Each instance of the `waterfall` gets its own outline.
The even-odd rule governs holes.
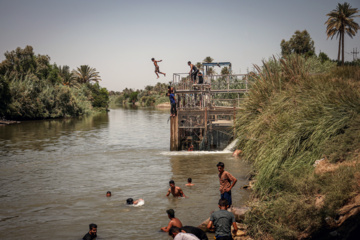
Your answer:
[[[238,142],[238,139],[237,138],[235,139],[222,151],[226,152],[230,152],[234,151],[236,146]]]

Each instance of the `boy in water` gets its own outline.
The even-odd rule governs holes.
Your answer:
[[[162,62],[162,60],[158,60],[158,61],[153,58],[150,60],[153,61],[155,68],[155,72],[157,76],[158,79],[159,77],[158,73],[163,74],[165,77],[166,75],[166,73],[164,73],[160,72],[159,67],[157,63],[160,62]]]
[[[194,186],[194,184],[192,182],[192,178],[188,178],[188,183],[184,185],[189,186]]]
[[[168,189],[168,193],[165,195],[168,196],[170,195],[170,193],[175,197],[186,197],[181,188],[176,186],[175,187],[175,182],[172,180],[169,181],[170,188]]]
[[[167,227],[163,227],[162,226],[161,231],[168,232],[169,232],[170,228],[174,226],[175,227],[181,228],[182,226],[182,224],[180,220],[176,218],[175,217],[175,213],[173,209],[169,209],[166,211],[170,220]]]
[[[93,223],[89,224],[89,232],[85,235],[84,236],[82,239],[85,240],[91,240],[96,239],[97,235],[97,225]]]
[[[237,181],[237,179],[232,175],[228,172],[224,170],[224,164],[223,162],[219,162],[217,165],[218,171],[219,171],[218,178],[219,176],[220,187],[221,199],[225,199],[229,202],[228,203],[230,207],[232,204],[231,189],[233,188]]]

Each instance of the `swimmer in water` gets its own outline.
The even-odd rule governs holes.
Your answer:
[[[194,184],[192,182],[192,178],[188,178],[188,183],[184,185],[189,186],[194,186]]]
[[[143,204],[144,202],[144,200],[140,198],[140,199],[134,201],[132,198],[128,198],[126,201],[127,206],[128,205],[132,205],[136,206],[140,204]]]
[[[167,227],[163,227],[162,226],[161,231],[168,232],[169,232],[170,228],[174,226],[174,227],[178,227],[181,228],[182,226],[182,224],[180,220],[176,218],[175,217],[175,211],[173,209],[169,209],[165,212],[167,213],[170,220]]]
[[[111,191],[107,191],[106,196],[107,197],[111,197]]]
[[[172,180],[169,181],[170,188],[168,189],[168,193],[165,195],[168,196],[170,195],[170,193],[175,197],[186,197],[181,188],[176,186],[175,187],[175,182]]]

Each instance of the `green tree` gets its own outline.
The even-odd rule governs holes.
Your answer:
[[[78,70],[73,70],[73,74],[76,80],[81,83],[89,83],[92,81],[97,82],[101,80],[99,74],[99,72],[96,72],[96,69],[91,67],[87,65],[81,65],[81,66],[76,69]]]
[[[322,52],[320,52],[318,58],[319,56],[319,58],[322,64],[323,63],[326,61],[330,61],[330,59],[326,53]]]
[[[230,73],[230,72],[228,68],[229,67],[223,67],[221,70],[221,75],[231,74]]]
[[[8,105],[11,101],[11,96],[9,84],[5,77],[0,75],[0,103],[1,101],[0,108],[0,118],[3,118],[6,114],[7,109]]]
[[[87,87],[90,89],[92,98],[91,97],[92,106],[95,107],[106,108],[108,107],[109,99],[109,94],[106,88],[101,88],[98,82],[97,82],[94,84],[87,83]]]
[[[305,54],[306,56],[310,56],[314,55],[315,51],[314,42],[311,38],[309,33],[305,30],[301,32],[298,29],[294,34],[289,41],[282,40],[280,45],[281,47],[281,52],[283,56],[289,55],[294,53],[299,54]]]
[[[203,60],[203,62],[208,63],[214,62],[213,61],[214,59],[209,56],[208,56]]]
[[[338,61],[340,61],[340,50],[342,53],[342,64],[344,64],[344,43],[345,33],[352,38],[356,35],[357,31],[359,28],[359,24],[354,21],[354,17],[359,17],[359,15],[354,15],[359,12],[356,8],[352,8],[349,3],[346,2],[343,4],[338,3],[336,8],[326,15],[330,18],[324,23],[328,26],[326,27],[327,38],[331,37],[332,40],[334,36],[339,39],[338,54]]]

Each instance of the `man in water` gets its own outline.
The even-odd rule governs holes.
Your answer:
[[[111,191],[107,191],[106,196],[107,197],[111,197]]]
[[[186,186],[194,186],[194,184],[192,182],[192,178],[188,178],[188,184],[187,182]]]
[[[142,199],[141,198],[134,201],[133,198],[128,198],[126,201],[127,205],[132,205],[137,206],[138,204],[142,205],[144,204],[144,200]]]
[[[233,213],[226,210],[229,206],[228,201],[225,199],[220,199],[218,205],[218,206],[220,210],[215,212],[211,214],[210,220],[207,226],[208,229],[211,229],[214,225],[215,227],[215,236],[216,240],[231,240],[233,239],[231,233],[231,224],[233,227],[233,232],[235,235],[238,229],[235,221],[235,217]]]
[[[175,187],[175,182],[172,180],[169,181],[170,188],[168,189],[168,193],[165,195],[168,196],[170,195],[170,193],[175,197],[186,197],[181,188],[176,186]]]
[[[228,203],[230,207],[232,204],[231,190],[236,183],[237,181],[238,180],[234,177],[228,172],[224,170],[224,163],[220,162],[217,164],[218,172],[219,170],[218,178],[219,176],[220,187],[221,199],[225,199],[229,202]]]
[[[89,232],[85,235],[84,236],[82,239],[85,240],[91,240],[96,239],[97,235],[97,225],[93,223],[89,224]]]
[[[166,75],[166,73],[164,73],[160,72],[159,67],[157,63],[160,62],[162,62],[162,60],[158,60],[158,61],[153,58],[150,60],[153,61],[155,68],[155,72],[157,76],[158,79],[159,77],[158,73],[163,74],[165,77]]]
[[[180,220],[176,218],[175,217],[175,213],[173,209],[169,209],[166,211],[170,220],[167,227],[163,227],[162,226],[161,231],[168,232],[169,232],[170,228],[172,227],[176,227],[181,228],[182,226],[182,224]]]
[[[188,61],[188,65],[190,66],[190,71],[189,73],[194,84],[196,83],[196,77],[199,71],[196,66],[191,63],[191,61]]]
[[[199,238],[193,234],[189,233],[184,233],[186,232],[181,231],[181,229],[177,227],[172,227],[169,232],[169,235],[173,237],[174,240],[199,240]]]

